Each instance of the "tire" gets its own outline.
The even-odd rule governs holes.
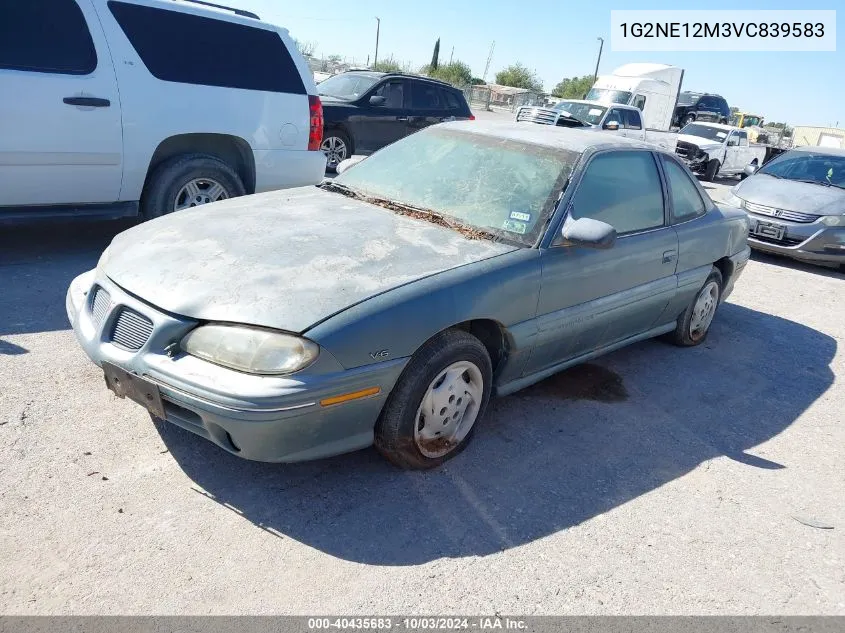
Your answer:
[[[695,121],[696,117],[695,113],[688,113],[683,119],[681,127],[682,127]]]
[[[492,364],[487,350],[477,338],[461,330],[447,330],[433,337],[416,352],[402,373],[384,407],[375,428],[375,446],[380,453],[395,465],[405,469],[427,469],[436,467],[460,453],[468,444],[486,410],[490,398],[492,383]],[[424,398],[431,392],[431,412],[427,417],[424,408]],[[446,428],[441,437],[440,428]]]
[[[152,172],[142,195],[141,210],[145,219],[153,219],[181,209],[176,208],[181,205],[185,208],[197,206],[208,202],[241,196],[247,192],[240,178],[233,168],[221,159],[207,154],[187,154],[174,157],[165,161]],[[189,187],[193,182],[196,188],[196,200],[191,200]],[[214,184],[223,190],[218,197]]]
[[[704,175],[704,179],[709,182],[713,181],[718,173],[720,165],[718,159],[713,159],[708,162]]]
[[[352,156],[353,148],[351,141],[348,135],[339,130],[330,130],[325,132],[321,147],[327,159],[327,170],[334,172],[338,164],[343,160]]]
[[[706,339],[721,298],[723,283],[722,275],[717,268],[713,267],[707,279],[688,307],[677,320],[676,329],[667,335],[668,340],[676,345],[687,347],[699,345]],[[695,317],[700,325],[703,322],[698,315],[703,308],[707,310],[702,328],[693,328]],[[710,295],[708,299],[704,297]]]
[[[720,124],[727,124],[727,119],[726,119],[723,117],[718,120],[719,125]]]

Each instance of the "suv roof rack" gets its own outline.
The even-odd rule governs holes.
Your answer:
[[[455,88],[458,89],[451,84],[445,81],[435,78],[419,74],[402,72],[400,71],[394,71],[385,73],[385,76],[411,77],[417,79],[419,79]]]
[[[241,16],[258,20],[262,19],[258,15],[252,12],[240,9],[218,4],[213,3],[206,0],[180,0],[185,2],[226,10]]]

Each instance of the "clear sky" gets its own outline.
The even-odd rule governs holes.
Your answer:
[[[352,2],[294,2],[283,0],[217,0],[222,3],[252,10],[266,20],[286,27],[294,38],[316,44],[316,56],[340,55],[362,64],[375,52],[376,16],[381,18],[379,58],[392,56],[399,62],[410,62],[414,70],[430,61],[435,39],[441,38],[440,60],[447,63],[454,46],[454,59],[468,63],[475,76],[482,77],[492,41],[496,44],[487,78],[491,82],[498,70],[517,61],[536,71],[548,91],[562,78],[594,73],[599,37],[606,38],[599,73],[610,73],[616,67],[629,62],[650,62],[670,64],[685,68],[684,89],[722,94],[732,106],[766,116],[767,122],[784,121],[792,125],[845,125],[845,49],[837,27],[837,52],[776,53],[742,52],[617,53],[610,50],[610,9],[683,9],[679,2],[616,2],[587,1],[535,3],[518,0],[457,1],[453,0],[429,0],[414,2],[374,0],[356,0]],[[840,9],[837,18],[845,15],[845,3],[840,0],[806,6],[795,0],[724,2],[716,0],[707,9]],[[699,4],[688,8],[706,8]]]

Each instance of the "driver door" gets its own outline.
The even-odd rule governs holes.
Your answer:
[[[408,86],[406,80],[399,78],[387,80],[380,84],[363,98],[359,106],[359,113],[349,119],[356,142],[356,153],[371,153],[402,138],[408,134],[408,118],[407,114]],[[371,97],[384,97],[384,102],[379,105],[371,104]]]
[[[617,229],[618,237],[613,247],[605,250],[566,245],[558,238],[550,248],[541,250],[542,282],[538,306],[538,339],[526,368],[528,374],[545,369],[647,331],[653,327],[676,292],[676,273],[678,238],[675,229],[667,224],[662,185],[654,155],[648,150],[611,150],[598,153],[589,162],[571,200],[568,214],[574,218],[588,217],[609,223]]]

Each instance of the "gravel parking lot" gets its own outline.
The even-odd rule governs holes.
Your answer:
[[[101,251],[125,222],[0,229],[0,561],[0,612],[19,614],[277,613],[420,614],[464,613],[565,614],[845,614],[845,388],[845,278],[833,271],[755,255],[730,301],[721,307],[706,345],[683,350],[658,342],[641,343],[495,402],[471,447],[443,469],[426,473],[397,471],[371,450],[313,463],[273,465],[245,462],[178,428],[153,422],[140,407],[110,395],[99,372],[77,347],[64,313],[64,293],[73,276],[94,266]],[[732,181],[706,185],[714,197],[721,197]]]

